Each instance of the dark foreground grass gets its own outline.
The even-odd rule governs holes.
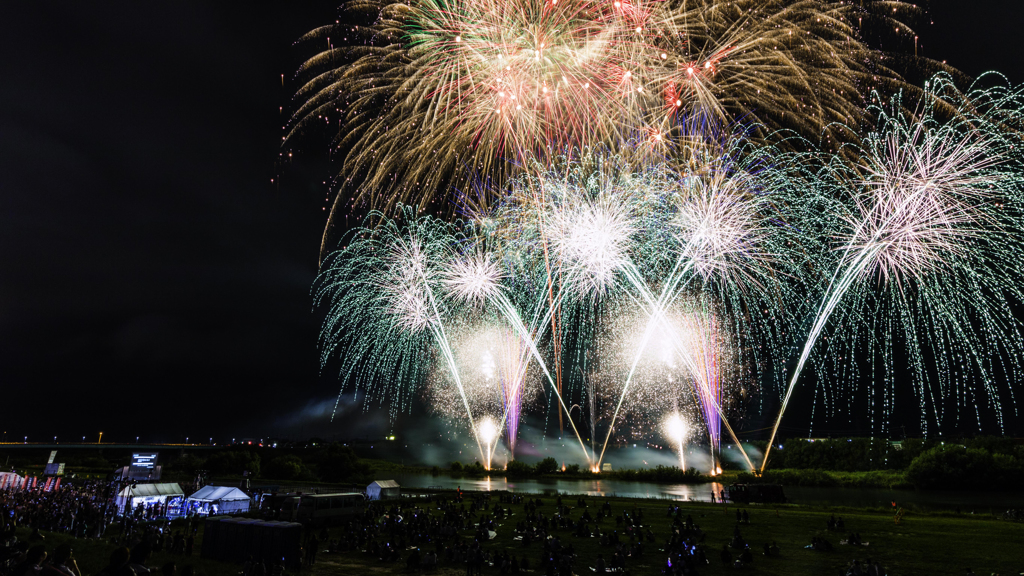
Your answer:
[[[962,575],[969,566],[978,576],[1024,574],[1024,525],[987,516],[907,513],[898,526],[889,511],[789,506],[747,506],[751,522],[740,526],[741,533],[755,552],[753,564],[741,570],[722,565],[718,553],[734,534],[736,506],[699,503],[678,503],[707,534],[705,545],[710,563],[699,570],[702,575],[729,574],[828,575],[842,574],[853,559],[880,561],[890,576],[911,575]],[[651,525],[658,541],[645,544],[645,554],[641,560],[631,560],[628,567],[632,574],[659,574],[667,556],[661,552],[672,521],[666,514],[668,502],[660,500],[611,499],[613,515],[635,508],[644,508],[645,525]],[[341,554],[320,554],[311,576],[406,573],[405,562],[383,563],[359,551]],[[536,575],[543,544],[533,543],[527,549],[514,539],[513,528],[524,516],[522,505],[503,505],[514,512],[497,530],[497,537],[484,546],[491,552],[508,550],[510,554],[528,558]],[[173,560],[178,563],[179,575],[185,565],[194,566],[198,576],[227,576],[239,573],[239,566],[198,558],[203,533],[200,528],[194,556],[187,558],[160,552],[149,563],[156,567]],[[104,566],[115,544],[100,540],[74,540],[75,552],[84,576],[95,574]],[[589,574],[599,551],[609,558],[613,550],[601,548],[598,538],[574,538],[569,530],[557,530],[563,545],[572,544],[577,552],[576,574]],[[836,549],[832,552],[819,552],[803,548],[816,536],[829,540]],[[781,550],[781,557],[766,558],[760,554],[763,543],[775,540]],[[833,514],[844,518],[845,531],[841,533],[826,530],[827,520]],[[858,532],[866,545],[858,547],[838,544],[851,532]],[[543,498],[539,511],[550,517],[555,511],[555,499]],[[434,573],[445,575],[465,573],[464,566],[442,566]],[[51,549],[69,538],[50,534],[45,543]],[[615,529],[614,518],[607,518],[599,525],[602,531]],[[592,516],[604,499],[588,498]],[[420,502],[431,514],[438,514],[436,506]],[[330,528],[331,538],[340,536],[340,527]],[[498,568],[485,568],[484,574],[498,574]],[[576,497],[563,497],[564,504],[574,504]],[[575,508],[570,516],[577,519],[583,512]]]
[[[700,570],[701,574],[726,574],[833,575],[845,572],[851,560],[879,560],[890,576],[926,574],[962,575],[969,566],[978,575],[1024,573],[1024,525],[980,516],[924,515],[907,514],[897,526],[890,512],[786,506],[768,508],[758,506],[742,507],[750,512],[750,524],[740,525],[741,533],[755,551],[754,563],[741,571],[724,565],[719,559],[720,548],[731,539],[736,522],[734,506],[688,503],[683,508],[708,535],[705,544],[710,563]],[[645,524],[650,524],[658,539],[654,544],[646,544],[644,558],[627,566],[633,574],[659,574],[667,556],[659,552],[671,526],[665,501],[610,499],[614,515],[637,506],[645,509]],[[405,571],[404,564],[384,564],[357,552],[337,555],[321,555],[313,574],[318,576],[332,574],[378,574]],[[512,506],[515,514],[498,529],[498,536],[486,546],[492,551],[508,550],[511,555],[528,556],[532,567],[537,567],[543,545],[536,543],[525,549],[513,539],[512,527],[522,518],[522,506]],[[602,549],[597,538],[579,539],[566,530],[557,532],[564,545],[572,543],[577,553],[576,574],[589,574],[599,551],[610,557],[610,550]],[[818,552],[804,548],[815,535],[829,540],[836,549],[832,552]],[[846,529],[843,534],[826,530],[828,517],[833,514],[843,517]],[[766,558],[760,554],[762,545],[773,540],[781,547],[781,557]],[[858,532],[867,545],[858,547],[838,544],[850,532]],[[549,516],[554,513],[554,500],[548,497],[540,510]],[[438,570],[442,574],[463,573],[463,567]],[[614,521],[607,518],[601,526],[602,531],[614,528]],[[604,499],[591,499],[591,506],[595,506]],[[570,505],[576,499],[567,497],[564,502]],[[497,568],[484,570],[498,574]],[[582,513],[574,510],[574,518]]]
[[[83,576],[95,575],[108,565],[110,557],[114,550],[122,545],[114,542],[119,540],[119,530],[111,528],[107,533],[107,537],[99,539],[80,539],[64,534],[40,531],[44,538],[41,542],[30,539],[31,530],[27,528],[18,528],[17,535],[19,540],[26,540],[30,545],[43,544],[50,555],[60,544],[71,543],[73,550],[73,555]],[[193,554],[189,556],[172,554],[166,551],[160,551],[151,555],[147,564],[154,572],[154,576],[158,576],[162,566],[169,562],[174,562],[179,576],[190,566],[195,570],[196,576],[236,576],[241,570],[239,566],[229,563],[200,558],[200,543],[204,530],[200,521]],[[183,531],[185,525],[184,521],[178,520],[172,524],[172,531]]]

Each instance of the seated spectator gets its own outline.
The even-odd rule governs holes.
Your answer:
[[[47,553],[44,545],[40,544],[28,549],[25,555],[25,559],[17,564],[10,572],[10,576],[37,576],[41,574],[43,570],[43,563],[47,557]]]
[[[749,546],[745,547],[740,556],[740,560],[741,560],[743,564],[747,564],[752,563],[753,557],[752,553]]]
[[[129,564],[131,553],[127,547],[121,547],[114,550],[110,557],[108,565],[99,572],[96,576],[136,576],[134,571]]]
[[[418,570],[420,566],[420,553],[418,548],[412,551],[409,555],[406,562],[408,570],[413,571]]]
[[[150,555],[150,546],[146,543],[140,543],[133,548],[130,555],[129,564],[136,574],[136,576],[149,576],[151,571],[145,564],[148,560]]]
[[[73,556],[73,550],[71,544],[65,543],[56,548],[53,555],[50,560],[44,567],[43,572],[44,576],[81,576],[81,573]]]

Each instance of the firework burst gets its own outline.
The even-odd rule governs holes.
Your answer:
[[[444,274],[444,283],[452,295],[460,299],[480,306],[486,301],[497,296],[500,289],[500,283],[504,275],[499,266],[493,262],[489,253],[481,251],[476,251],[467,255],[457,257],[446,270]]]
[[[861,27],[876,27],[903,39],[915,37],[905,20],[920,12],[914,5],[900,1],[832,2],[821,0],[701,0],[695,1],[606,0],[413,0],[408,2],[362,0],[346,4],[347,22],[365,20],[368,24],[328,26],[312,31],[303,40],[320,50],[298,72],[305,82],[297,92],[298,105],[287,139],[327,128],[342,159],[333,219],[349,200],[382,210],[402,201],[423,206],[452,189],[461,190],[460,203],[488,207],[493,197],[467,193],[475,176],[501,182],[532,157],[544,164],[567,147],[618,146],[626,134],[645,134],[656,144],[675,127],[678,114],[699,111],[726,122],[739,119],[769,128],[789,127],[814,136],[836,124],[861,118],[866,89],[904,85],[897,74],[885,66],[885,56],[862,41]]]
[[[833,179],[838,190],[852,190],[840,228],[832,233],[840,242],[839,256],[783,399],[773,438],[805,363],[832,315],[838,313],[852,319],[845,331],[846,353],[834,351],[826,361],[837,365],[836,357],[856,358],[856,343],[863,338],[883,341],[881,362],[887,375],[893,372],[893,347],[902,345],[911,359],[921,410],[921,428],[926,432],[930,423],[941,424],[946,397],[956,397],[962,402],[978,393],[966,383],[979,381],[990,409],[1002,426],[1004,396],[1012,397],[1012,388],[1001,391],[993,376],[998,373],[1014,379],[1020,374],[1021,328],[1012,308],[1024,299],[1017,276],[1024,249],[1020,241],[1021,164],[1016,133],[1006,131],[1006,120],[1020,104],[1020,94],[1013,91],[957,91],[948,78],[939,75],[926,86],[926,94],[914,112],[908,112],[897,99],[888,107],[876,107],[877,129],[865,137],[861,165],[838,169],[832,163],[823,179]],[[881,406],[892,409],[892,380],[881,388]],[[833,370],[833,374],[850,374],[854,366]],[[978,402],[972,402],[980,424]],[[881,417],[881,432],[885,432],[885,419]]]

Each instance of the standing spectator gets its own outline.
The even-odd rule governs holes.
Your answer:
[[[307,543],[307,565],[312,566],[315,564],[318,547],[320,543],[318,539],[315,535],[311,535]]]

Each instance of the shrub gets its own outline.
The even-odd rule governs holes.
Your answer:
[[[259,454],[246,450],[226,450],[217,452],[206,459],[205,466],[210,473],[216,475],[234,475],[241,476],[246,470],[253,476],[259,476],[261,471],[261,463]]]
[[[322,451],[317,469],[321,478],[329,482],[340,482],[349,479],[355,475],[368,473],[368,466],[361,462],[351,448],[338,443],[332,443]]]
[[[536,464],[535,468],[536,474],[553,474],[559,469],[558,462],[553,457],[547,457]]]
[[[296,456],[292,455],[280,456],[269,461],[264,468],[264,475],[268,478],[278,480],[293,480],[302,477],[304,472],[304,466],[302,460]]]
[[[686,469],[685,471],[677,467],[671,466],[658,465],[654,468],[648,469],[631,469],[615,471],[611,473],[612,477],[623,480],[640,481],[670,482],[679,483],[698,483],[705,482],[709,479],[702,475],[697,469],[693,468]]]
[[[933,448],[924,452],[911,463],[907,470],[907,477],[915,486],[926,489],[941,488],[965,488],[974,486],[982,480],[987,488],[999,488],[1018,487],[1014,480],[1022,473],[1021,461],[1004,454],[993,455],[986,450],[953,445]]]
[[[535,470],[530,465],[518,460],[513,460],[507,463],[506,470],[505,472],[508,477],[516,477],[529,476]]]
[[[184,473],[190,475],[194,475],[199,470],[205,467],[206,460],[190,453],[187,453],[182,456],[174,460],[164,468],[165,472]]]
[[[772,483],[787,486],[807,486],[857,488],[884,488],[891,489],[912,487],[906,480],[904,473],[897,471],[887,471],[849,472],[817,470],[798,470],[785,469],[781,470],[768,470],[758,477],[748,473],[742,473],[737,476],[737,483]]]

